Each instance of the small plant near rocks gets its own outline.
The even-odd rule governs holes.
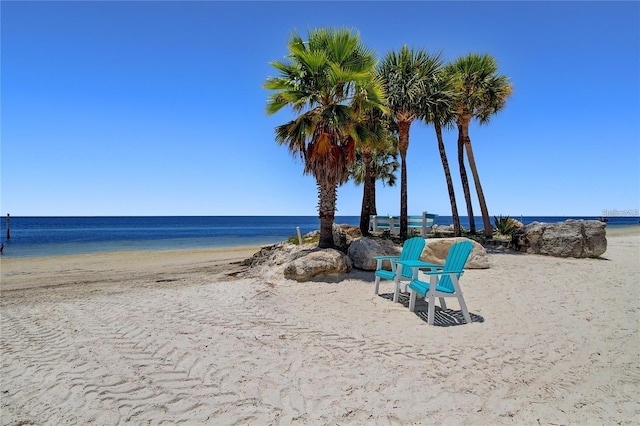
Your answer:
[[[319,241],[319,232],[311,232],[304,235],[302,235],[302,242],[303,244],[307,244],[318,243]],[[299,243],[298,237],[299,236],[295,235],[288,238],[287,242],[291,244],[298,245]]]
[[[497,233],[502,236],[510,236],[513,231],[517,226],[517,222],[509,216],[504,216],[500,215],[499,217],[494,216],[494,222]]]

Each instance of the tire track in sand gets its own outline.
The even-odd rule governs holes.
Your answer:
[[[68,422],[74,415],[79,423],[98,421],[101,425],[128,422],[159,424],[186,420],[194,422],[245,422],[275,419],[287,423],[310,413],[343,409],[333,394],[322,389],[330,387],[346,394],[354,393],[349,384],[364,362],[370,363],[374,358],[381,366],[414,361],[419,362],[432,356],[417,348],[361,339],[315,327],[303,326],[286,319],[279,319],[244,300],[235,292],[220,292],[206,286],[184,289],[149,289],[143,298],[121,293],[62,301],[50,312],[39,312],[36,306],[28,312],[20,309],[3,309],[2,322],[3,375],[7,376],[3,401],[16,413],[12,419],[45,424]],[[314,385],[300,380],[301,370],[314,369],[320,379]],[[367,379],[372,389],[381,385],[375,379]]]

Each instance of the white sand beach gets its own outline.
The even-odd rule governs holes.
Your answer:
[[[360,424],[535,424],[637,424],[640,417],[640,227],[608,233],[608,249],[601,259],[568,259],[500,252],[489,254],[491,269],[467,271],[460,282],[474,323],[451,326],[427,326],[425,312],[410,313],[405,304],[390,301],[391,285],[383,282],[380,296],[373,293],[373,272],[355,271],[338,279],[302,283],[281,279],[243,277],[241,261],[258,250],[254,247],[224,250],[118,253],[43,258],[1,259],[1,425],[118,424]]]

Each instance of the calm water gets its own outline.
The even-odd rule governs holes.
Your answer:
[[[319,228],[318,218],[314,216],[211,216],[207,217],[10,217],[10,240],[6,240],[6,216],[1,219],[1,240],[5,245],[3,257],[43,256],[131,250],[167,250],[273,244],[296,235],[296,227],[300,227],[303,234]],[[525,217],[515,217],[526,224],[536,221],[543,222],[557,222],[569,219],[597,219],[597,217]],[[638,225],[639,217],[609,217],[608,227]],[[359,226],[359,216],[336,216],[336,223]],[[447,225],[452,223],[451,216],[437,216],[436,224]],[[461,225],[468,228],[468,217],[461,217]],[[476,227],[482,227],[482,218],[476,218]]]

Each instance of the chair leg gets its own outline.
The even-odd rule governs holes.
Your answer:
[[[375,286],[374,291],[376,295],[380,292],[379,291],[380,277],[376,276],[375,279]]]
[[[445,299],[444,297],[440,297],[439,300],[440,300],[440,304],[442,309],[445,310],[447,309]]]
[[[411,289],[409,289],[410,295],[409,308],[410,312],[414,312],[415,311],[415,307],[417,295],[417,293]]]
[[[402,271],[402,264],[397,264],[395,268],[396,271],[396,275],[393,282],[395,287],[394,292],[393,303],[397,303],[399,299],[400,286],[401,282],[400,278]]]
[[[465,302],[463,297],[461,293],[459,293],[458,296],[458,301],[465,320],[469,325],[472,321]]]
[[[456,295],[464,318],[469,325],[472,321],[469,313],[461,290],[458,282],[458,278],[454,275],[452,275],[452,279],[454,286]]]
[[[433,325],[434,321],[435,307],[435,297],[432,292],[429,296],[428,307],[428,325]]]
[[[395,288],[394,291],[393,302],[396,303],[398,302],[399,298],[400,289],[399,288],[399,283],[394,281]]]

